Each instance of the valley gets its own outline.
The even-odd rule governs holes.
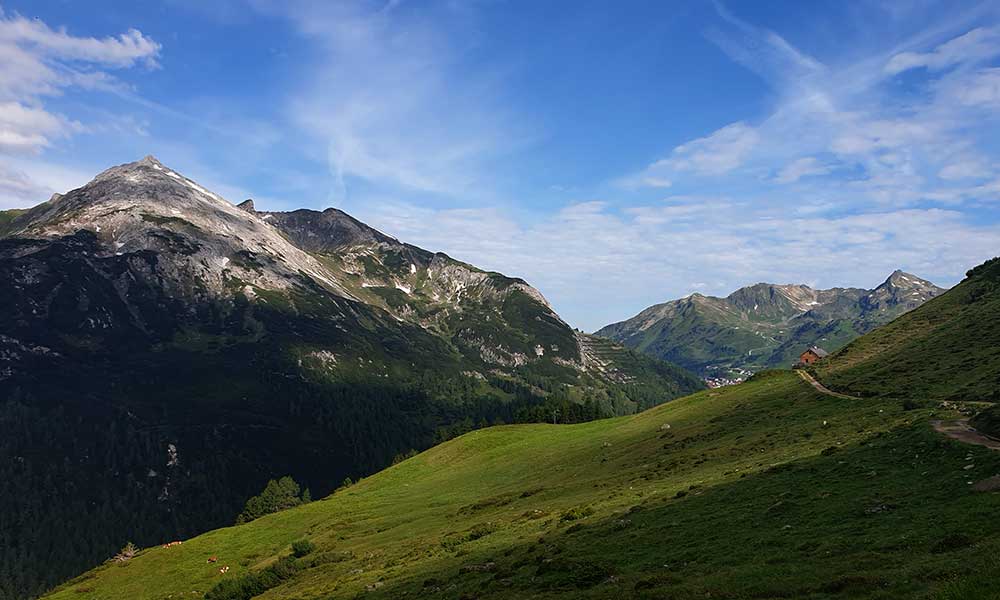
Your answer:
[[[493,2],[441,0],[147,0],[0,0],[0,600],[1000,600],[1000,130],[1000,3],[981,0],[844,2]]]

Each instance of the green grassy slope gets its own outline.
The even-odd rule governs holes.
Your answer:
[[[450,598],[984,598],[1000,569],[995,557],[1000,553],[1000,494],[973,492],[970,483],[1000,473],[1000,453],[947,440],[927,427],[932,410],[903,411],[898,400],[843,400],[820,395],[793,373],[774,371],[739,386],[703,392],[632,416],[567,426],[519,425],[478,430],[436,447],[321,500],[240,526],[210,532],[174,547],[149,549],[127,563],[110,563],[61,586],[50,597],[80,599],[199,598],[220,581],[264,568],[289,553],[290,542],[307,537],[317,550],[295,561],[300,569],[260,598]]]
[[[1000,400],[1000,259],[994,259],[970,271],[967,278],[953,289],[870,334],[851,343],[829,360],[820,362],[815,369],[819,377],[830,388],[862,395],[887,395],[924,400]]]

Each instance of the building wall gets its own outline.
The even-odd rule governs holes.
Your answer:
[[[820,358],[816,354],[811,351],[805,351],[800,357],[800,362],[804,364],[812,364],[816,362]]]

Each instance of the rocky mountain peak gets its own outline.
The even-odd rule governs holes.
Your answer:
[[[291,243],[274,228],[250,212],[238,208],[217,194],[164,165],[154,157],[148,156],[141,160],[109,168],[84,186],[32,208],[15,220],[7,231],[11,237],[58,238],[74,234],[82,230],[94,233],[106,255],[123,255],[144,251],[155,251],[167,280],[174,280],[182,289],[197,280],[210,290],[222,291],[226,281],[234,278],[268,289],[281,289],[300,284],[305,274],[343,297],[354,298],[315,258]]]
[[[902,306],[913,308],[946,291],[930,282],[907,272],[897,269],[881,284],[869,293],[862,301],[871,311],[883,311],[895,306]]]
[[[253,199],[248,198],[248,199],[238,204],[236,207],[252,214],[256,213]]]

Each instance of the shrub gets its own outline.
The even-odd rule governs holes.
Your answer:
[[[410,449],[410,450],[404,453],[396,454],[392,460],[392,464],[395,465],[415,456],[419,453],[414,449]]]
[[[562,521],[572,521],[585,518],[591,516],[594,512],[593,508],[587,506],[583,507],[574,507],[564,512],[559,519]]]
[[[309,554],[315,549],[315,545],[307,539],[295,540],[291,545],[292,552],[295,557],[300,558]]]
[[[311,496],[309,490],[302,491],[298,483],[288,475],[277,480],[270,480],[261,493],[247,500],[244,509],[235,521],[237,525],[249,522],[262,516],[290,508],[311,501]]]

